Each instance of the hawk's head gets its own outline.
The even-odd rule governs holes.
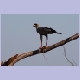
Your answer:
[[[34,23],[33,27],[38,28],[40,26],[36,23]]]

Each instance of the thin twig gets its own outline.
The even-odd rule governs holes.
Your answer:
[[[73,59],[72,59],[75,64],[77,67],[77,65],[74,61]]]
[[[48,65],[49,65],[49,64],[46,57],[44,56],[44,52],[43,55]]]
[[[64,48],[64,52],[65,54],[64,54],[66,58],[66,59],[72,66],[76,66],[67,58],[66,53],[66,49],[64,45],[63,48]]]

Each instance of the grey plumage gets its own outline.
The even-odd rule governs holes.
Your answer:
[[[35,30],[37,30],[37,33],[44,35],[47,34],[51,34],[55,33],[62,34],[57,32],[51,28],[45,27],[39,27]]]

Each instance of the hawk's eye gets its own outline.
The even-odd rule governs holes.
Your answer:
[[[33,24],[36,26],[38,24]]]

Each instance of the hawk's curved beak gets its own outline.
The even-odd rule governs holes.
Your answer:
[[[32,26],[35,27],[35,25]]]

